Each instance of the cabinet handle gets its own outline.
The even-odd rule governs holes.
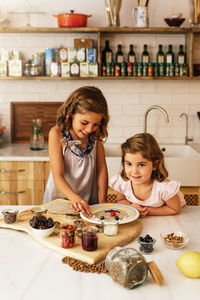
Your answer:
[[[25,172],[25,169],[12,170],[11,168],[11,170],[1,169],[0,168],[0,173],[12,173],[10,172],[16,173],[21,172]]]
[[[18,194],[25,193],[25,191],[12,192],[0,191],[0,194]]]

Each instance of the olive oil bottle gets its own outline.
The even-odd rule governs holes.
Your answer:
[[[174,63],[174,55],[172,46],[170,43],[168,50],[168,52],[166,54],[166,62],[167,64]]]
[[[109,40],[106,40],[105,43],[105,47],[103,51],[102,52],[102,62],[105,63],[112,63],[113,59],[113,53],[111,49],[110,48],[109,44]]]
[[[179,51],[177,57],[177,62],[181,65],[185,63],[186,63],[186,55],[183,49],[183,45],[179,45]]]
[[[148,49],[147,51],[147,46],[146,43],[143,47],[142,58],[141,57],[142,63],[149,63],[150,59]]]
[[[120,43],[118,46],[118,51],[116,53],[116,63],[120,63],[124,62],[124,55],[122,50],[122,46]]]
[[[156,58],[157,63],[162,64],[160,63],[165,63],[165,56],[163,51],[163,47],[161,44],[158,46],[158,50]]]
[[[132,44],[128,47],[131,47],[129,49],[128,58],[128,62],[130,62],[135,63],[136,61],[136,56],[134,50],[134,46]]]

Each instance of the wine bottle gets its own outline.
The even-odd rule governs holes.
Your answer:
[[[158,64],[163,63],[165,62],[165,58],[163,50],[162,45],[159,45],[157,55],[157,63],[160,63]]]
[[[128,62],[130,62],[135,63],[136,61],[136,56],[134,51],[134,47],[131,43],[128,55]]]
[[[171,64],[169,63],[174,63],[174,54],[172,49],[172,45],[169,45],[168,52],[166,54],[166,63],[169,64],[167,63]]]
[[[150,58],[149,57],[149,53],[147,49],[147,45],[146,44],[143,46],[142,59],[142,63],[149,63]]]
[[[116,53],[116,63],[122,63],[124,60],[124,55],[122,50],[122,46],[120,43],[118,46],[118,51]]]
[[[111,49],[110,48],[109,44],[109,40],[106,40],[105,43],[105,47],[103,51],[102,52],[102,63],[111,63],[113,60],[113,53]]]
[[[179,50],[177,58],[177,62],[181,65],[185,63],[186,63],[186,55],[183,49],[183,45],[179,45]]]

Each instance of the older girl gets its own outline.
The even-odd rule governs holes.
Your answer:
[[[107,138],[107,125],[109,120],[107,103],[101,91],[95,87],[86,86],[78,89],[71,93],[64,104],[59,108],[56,124],[49,132],[49,151],[51,170],[47,184],[44,197],[44,202],[48,202],[59,197],[69,199],[74,210],[85,211],[90,214],[89,204],[94,204],[100,202],[106,202],[108,178],[104,149],[102,141]]]

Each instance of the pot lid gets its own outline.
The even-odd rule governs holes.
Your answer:
[[[87,14],[84,14],[74,13],[74,10],[70,10],[70,12],[62,11],[58,12],[57,15],[67,14],[68,15],[80,15],[84,16]]]

